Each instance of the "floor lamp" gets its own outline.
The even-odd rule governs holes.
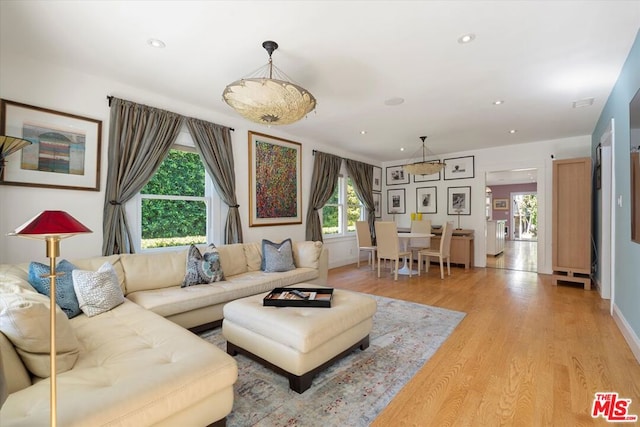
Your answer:
[[[45,240],[46,244],[46,257],[50,258],[50,299],[50,416],[50,426],[56,426],[57,412],[56,369],[56,340],[55,333],[56,325],[55,321],[56,317],[56,259],[60,253],[60,240],[82,233],[88,233],[93,232],[64,211],[43,211],[16,229],[10,234],[21,237]]]

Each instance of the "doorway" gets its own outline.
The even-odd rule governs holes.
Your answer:
[[[538,225],[538,204],[536,192],[516,192],[511,194],[511,228],[512,232],[511,239],[516,240],[537,241]]]

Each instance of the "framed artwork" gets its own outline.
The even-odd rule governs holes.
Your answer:
[[[301,166],[301,144],[291,141],[255,132],[248,131],[249,173],[249,215],[250,227],[292,224],[302,224]]]
[[[444,159],[446,166],[444,172],[444,180],[465,179],[470,178],[474,178],[474,156],[466,156],[463,157]]]
[[[448,202],[447,215],[471,215],[471,186],[465,186],[463,187],[448,187]]]
[[[496,210],[508,210],[509,200],[510,199],[494,199],[493,202],[493,209]]]
[[[391,166],[386,168],[386,185],[392,185],[409,184],[409,174],[403,169],[401,165],[396,166]]]
[[[435,181],[439,181],[441,178],[441,171],[437,171],[439,172],[433,174],[427,175],[413,175],[413,179],[415,183],[422,182]],[[427,161],[427,163],[439,163],[436,161]]]
[[[32,144],[7,157],[0,184],[49,188],[96,191],[100,191],[100,165],[102,121],[80,116],[2,99],[0,103],[0,134],[28,139]]]
[[[381,197],[381,193],[373,193],[373,197],[375,210],[375,218],[381,218],[382,216],[381,211],[382,213],[382,208],[381,204],[382,202]]]
[[[375,166],[373,168],[373,183],[372,187],[373,191],[375,191],[380,192],[382,188],[382,168]]]
[[[387,203],[387,214],[403,214],[406,212],[405,193],[405,189],[393,189],[391,190],[387,190],[387,194],[388,198]]]
[[[416,209],[417,213],[429,214],[433,214],[437,213],[437,187],[433,186],[434,187],[420,187],[416,188]]]

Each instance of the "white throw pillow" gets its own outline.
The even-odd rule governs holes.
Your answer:
[[[48,378],[50,374],[50,301],[49,297],[33,292],[22,292],[13,293],[0,293],[0,330],[12,343],[25,366],[33,375],[43,378]],[[79,353],[79,344],[76,338],[69,320],[64,312],[56,305],[56,368],[58,373],[64,372],[71,369],[77,360]]]
[[[84,314],[90,317],[109,311],[124,302],[124,296],[118,282],[118,278],[114,268],[110,263],[106,262],[95,272],[75,269],[72,273],[73,277],[73,284],[80,307]]]

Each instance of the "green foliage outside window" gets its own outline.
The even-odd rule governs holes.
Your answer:
[[[323,235],[333,235],[341,233],[340,226],[340,196],[340,187],[343,179],[340,179],[337,184],[332,195],[325,205],[322,210],[323,220]],[[346,198],[347,216],[346,232],[355,232],[355,222],[361,219],[361,203],[355,192],[351,179],[347,178]]]
[[[141,219],[143,248],[181,245],[193,243],[206,243],[206,204],[200,200],[176,200],[143,198]],[[197,153],[172,149],[153,177],[141,191],[142,194],[153,195],[204,197],[205,193],[205,172],[204,167]]]

